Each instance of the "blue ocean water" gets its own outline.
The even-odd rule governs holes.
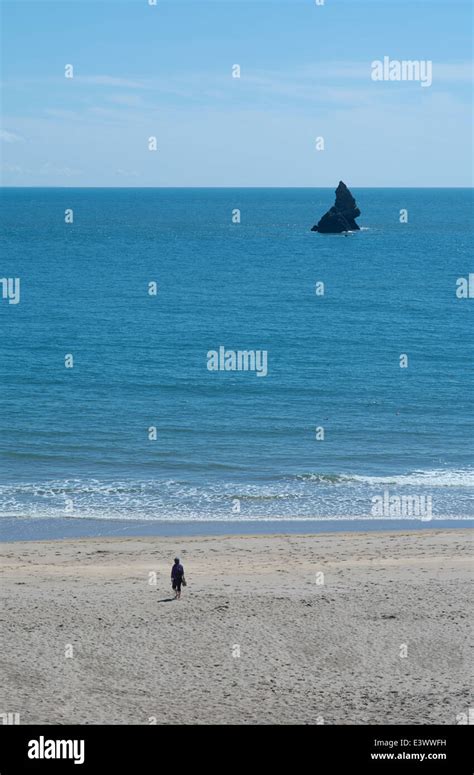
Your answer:
[[[1,298],[0,519],[114,520],[243,522],[250,520],[374,519],[372,498],[382,496],[431,496],[433,519],[473,517],[472,317],[474,300],[456,297],[456,281],[472,272],[470,235],[471,189],[351,189],[362,212],[360,232],[346,236],[313,234],[309,229],[334,202],[333,189],[3,189],[1,212],[1,277],[21,278],[21,300],[17,305]],[[234,350],[267,350],[269,375],[259,378],[255,372],[208,371],[207,353],[222,346]],[[73,209],[73,223],[65,224],[65,209]],[[157,296],[148,295],[149,282],[157,282]],[[314,293],[317,282],[324,282],[324,296]],[[400,223],[400,209],[408,210],[408,223]],[[400,368],[400,354],[408,355],[408,368]],[[73,368],[65,368],[65,355],[73,355]],[[316,428],[324,428],[324,439],[316,440]],[[232,213],[240,209],[240,223],[233,223]]]

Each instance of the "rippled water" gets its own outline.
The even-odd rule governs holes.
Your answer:
[[[456,281],[472,270],[468,227],[472,198],[471,190],[353,189],[360,207],[362,231],[347,238],[314,234],[309,229],[333,201],[333,191],[320,189],[116,189],[12,189],[2,191],[2,274],[21,279],[21,302],[15,305],[1,299],[0,516],[148,520],[245,520],[373,517],[373,497],[431,495],[433,518],[473,517],[472,300],[456,297]],[[268,351],[268,376],[260,378],[253,372],[212,372],[207,369],[207,353],[219,348]],[[74,224],[64,224],[64,209],[74,209]],[[408,224],[399,223],[400,208],[408,209]],[[232,224],[232,210],[241,210],[241,224]],[[74,356],[74,369],[65,369],[65,354]],[[157,297],[148,295],[148,283],[158,283]],[[315,295],[315,283],[323,281],[325,296]],[[399,366],[401,353],[408,354],[408,369]],[[324,440],[316,440],[316,428],[324,428]],[[149,428],[156,427],[156,440],[149,440]]]

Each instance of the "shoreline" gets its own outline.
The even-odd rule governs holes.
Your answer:
[[[0,519],[0,543],[7,544],[18,541],[41,541],[92,538],[125,535],[132,537],[186,536],[190,537],[256,535],[306,535],[385,532],[390,531],[458,530],[474,528],[474,519],[460,518],[423,520],[419,519],[346,519],[320,518],[292,519],[204,520],[139,520],[113,519],[26,517],[13,517]]]
[[[10,543],[3,546],[1,562],[4,633],[2,706],[20,714],[20,724],[213,724],[457,724],[457,717],[471,707],[468,683],[473,532],[466,530],[382,531],[293,535],[109,537]],[[184,565],[188,583],[179,602],[172,601],[169,576],[172,558],[178,553]]]
[[[87,535],[59,538],[50,538],[4,541],[0,541],[0,545],[5,544],[5,551],[15,546],[33,547],[39,544],[75,544],[80,541],[94,543],[107,542],[116,543],[135,541],[142,541],[147,538],[156,539],[187,541],[236,539],[294,539],[331,538],[343,538],[350,539],[356,537],[370,538],[384,535],[393,538],[401,536],[423,536],[426,531],[421,528],[407,528],[405,533],[402,529],[387,530],[384,534],[377,530],[331,531],[306,532],[302,529],[292,533],[277,532],[221,533],[198,534],[184,533],[151,535],[135,534],[119,535],[115,534],[103,535]],[[474,570],[474,527],[460,526],[458,529],[473,537],[473,572]],[[443,534],[452,529],[432,525],[430,531],[434,535],[438,533]],[[1,574],[1,555],[0,551],[0,576]]]

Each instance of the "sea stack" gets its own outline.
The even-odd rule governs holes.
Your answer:
[[[356,230],[361,230],[355,220],[361,213],[354,198],[344,182],[340,181],[338,186],[335,192],[336,196],[335,204],[330,209],[311,230],[321,233],[339,233]]]

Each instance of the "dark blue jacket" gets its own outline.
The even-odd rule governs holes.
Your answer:
[[[184,569],[182,565],[174,563],[172,567],[171,572],[171,579],[177,579],[181,578],[184,574]]]

